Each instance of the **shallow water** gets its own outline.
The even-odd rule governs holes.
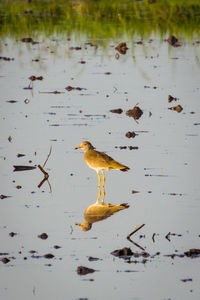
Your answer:
[[[179,257],[172,258],[164,255],[175,254],[182,254],[192,248],[199,248],[199,216],[200,200],[199,169],[200,165],[199,156],[200,145],[199,138],[200,119],[199,90],[200,57],[199,44],[182,43],[181,47],[173,48],[153,35],[152,40],[144,40],[142,45],[134,44],[125,36],[129,50],[117,60],[115,47],[119,41],[115,40],[107,40],[107,49],[102,48],[96,40],[95,45],[86,44],[91,41],[82,35],[79,41],[73,38],[69,41],[41,39],[37,45],[31,45],[10,39],[5,40],[0,56],[13,57],[13,61],[0,61],[1,116],[0,121],[1,134],[0,139],[0,194],[11,197],[0,199],[0,220],[1,258],[6,257],[11,260],[6,264],[1,263],[1,273],[0,294],[2,299],[100,299],[199,299],[199,258]],[[130,171],[126,173],[114,171],[106,172],[106,192],[105,201],[113,204],[128,203],[130,207],[102,221],[94,223],[91,230],[84,232],[74,224],[83,222],[83,214],[85,209],[96,201],[98,194],[96,173],[85,165],[81,150],[73,150],[84,140],[89,140],[99,151],[104,151],[117,160],[130,167]],[[143,257],[126,260],[110,255],[113,250],[129,247],[136,253],[142,250],[126,239],[127,235],[142,224],[146,225],[131,238],[151,255],[145,262]],[[43,178],[42,172],[37,168],[29,171],[13,172],[13,165],[43,165],[52,145],[52,152],[44,168],[49,173],[49,181],[38,187]],[[133,108],[136,104],[144,111],[139,121],[125,115],[126,111]],[[86,275],[77,274],[77,266],[85,266],[97,271]],[[32,89],[23,89],[30,85],[30,75],[43,76],[43,80],[36,80],[31,83]],[[180,104],[184,109],[179,113],[168,108]],[[128,139],[125,135],[129,131],[136,131],[136,137]],[[122,114],[114,114],[109,111],[118,108],[124,109]],[[45,231],[49,237],[44,241],[37,236]],[[80,87],[85,89],[66,91],[66,86]],[[168,104],[168,94],[179,99]],[[120,146],[137,146],[138,149],[119,149]],[[46,253],[51,253],[55,256],[51,259],[43,258]],[[100,258],[96,261],[88,261],[89,256]],[[170,232],[176,234],[170,236],[170,242],[165,236]],[[80,46],[82,50],[69,50],[73,47]],[[9,236],[10,232],[18,233],[13,237]],[[48,93],[59,90],[60,94]],[[24,157],[16,157],[19,152]],[[62,248],[55,249],[55,244]],[[10,104],[9,100],[17,100]],[[35,249],[35,254],[29,253]]]

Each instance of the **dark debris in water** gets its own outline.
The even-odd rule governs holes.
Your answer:
[[[80,275],[86,275],[92,273],[96,272],[94,271],[96,270],[82,266],[79,266],[77,269],[77,274]]]
[[[24,155],[26,154],[17,153],[16,155],[18,158],[26,156]]]
[[[24,37],[26,38],[22,38],[21,41],[22,42],[27,43],[31,43],[33,45],[40,43],[36,41],[35,41],[30,37]]]
[[[54,249],[60,249],[61,247],[62,246],[54,245]]]
[[[100,258],[96,258],[96,257],[89,256],[88,259],[88,261],[96,261],[100,260]]]
[[[13,100],[8,100],[5,102],[9,103],[14,104],[12,103],[17,103],[19,101]]]
[[[115,50],[117,50],[120,54],[125,55],[128,49],[127,44],[124,42],[122,42],[118,44],[115,48]]]
[[[110,112],[118,114],[120,114],[124,111],[120,108],[116,109],[111,109]]]
[[[23,187],[21,185],[17,185],[16,187],[17,189],[21,189]]]
[[[133,132],[128,131],[126,134],[126,137],[129,138],[133,138],[137,135],[136,134],[133,130]]]
[[[74,47],[72,46],[68,49],[71,50],[81,50],[83,48],[79,46]]]
[[[17,233],[11,232],[9,234],[10,237],[15,237],[13,236],[17,235]]]
[[[172,241],[170,239],[171,236],[176,236],[181,237],[182,235],[183,234],[178,234],[169,232],[165,237],[168,241]]]
[[[43,76],[37,76],[33,75],[28,78],[32,81],[40,80],[43,80]]]
[[[176,47],[177,47],[181,46],[177,38],[173,35],[172,35],[166,40],[171,46]]]
[[[11,260],[6,257],[5,257],[1,259],[2,263],[7,264],[9,262],[11,262],[9,261]]]
[[[38,234],[38,238],[45,240],[48,238],[48,234],[44,233],[43,233],[39,235]]]
[[[127,112],[126,110],[126,115],[130,117],[132,117],[136,120],[137,120],[142,116],[143,112],[138,106],[134,106],[136,107],[132,107],[134,108],[129,110]]]
[[[1,194],[0,197],[0,199],[5,199],[10,197],[12,196],[9,196]]]
[[[36,166],[32,166],[20,165],[15,165],[13,166],[14,168],[13,172],[20,171],[26,171],[36,169]]]
[[[118,146],[120,147],[116,146],[115,147],[115,148],[119,148],[121,150],[127,149],[128,148],[130,150],[137,150],[140,148],[137,146]]]
[[[171,96],[173,95],[168,95],[168,102],[171,103],[173,101],[177,101],[178,99],[178,98]]]
[[[184,279],[181,279],[182,282],[192,282],[193,281],[192,278],[188,278]]]
[[[44,258],[49,259],[50,259],[54,258],[54,255],[50,253],[48,253],[44,255]]]
[[[0,60],[9,61],[13,61],[14,59],[15,58],[5,57],[0,56]]]
[[[167,108],[170,110],[173,110],[178,112],[179,114],[183,109],[184,108],[180,105],[178,105],[176,106]]]
[[[78,91],[87,90],[85,88],[77,87],[68,86],[65,88],[67,91],[78,90]]]
[[[195,258],[196,257],[200,257],[200,249],[191,249],[183,253],[188,257]]]
[[[149,253],[145,252],[146,251],[138,252],[133,252],[130,248],[124,247],[125,248],[115,250],[112,252],[110,253],[113,255],[120,258],[128,259],[132,256],[134,256],[136,258],[141,257],[146,258],[150,256]]]

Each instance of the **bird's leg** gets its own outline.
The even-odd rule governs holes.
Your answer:
[[[101,177],[99,173],[99,171],[97,171],[98,179],[98,186],[100,189],[101,181]]]
[[[101,202],[101,204],[104,204],[105,194],[105,189],[103,185],[103,196]]]
[[[103,175],[103,189],[105,185],[105,175],[103,170],[101,170]]]

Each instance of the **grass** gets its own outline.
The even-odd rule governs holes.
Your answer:
[[[13,1],[9,0],[0,1],[0,38],[11,37],[16,39],[30,36],[36,39],[41,35],[50,36],[55,35],[63,37],[70,37],[72,34],[78,37],[81,33],[92,39],[97,39],[120,38],[126,35],[130,37],[139,36],[142,38],[147,38],[154,34],[158,34],[161,38],[167,34],[173,34],[188,39],[200,36],[200,0],[158,0],[151,5],[148,0],[139,1],[129,0],[116,0],[112,1],[104,0],[59,0],[55,1],[47,0],[44,1],[34,0],[30,2],[23,0],[17,0]]]

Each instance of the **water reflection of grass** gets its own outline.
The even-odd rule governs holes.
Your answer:
[[[73,32],[77,35],[86,33],[89,38],[99,39],[108,38],[121,38],[124,34],[131,36],[138,35],[142,37],[148,37],[154,33],[159,33],[161,37],[167,33],[187,37],[199,36],[200,32],[200,0],[158,0],[152,4],[150,0],[137,1],[131,0],[124,1],[118,0],[113,1],[101,0],[97,1],[83,0],[76,1],[72,0],[42,1],[23,1],[18,0],[14,1],[9,0],[0,2],[0,38],[8,36],[19,38],[26,36],[38,37],[41,33],[47,36],[54,34],[70,37]]]

